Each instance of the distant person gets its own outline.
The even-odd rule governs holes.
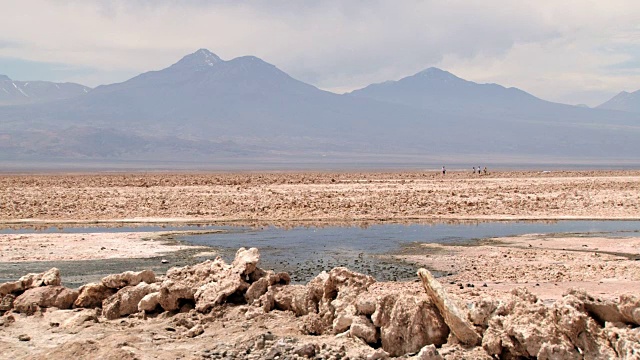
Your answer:
[[[487,172],[487,167],[485,166],[483,170],[483,171],[486,176]]]
[[[446,170],[444,165],[442,168],[442,174],[445,175],[446,174]]]
[[[475,174],[476,170],[475,166],[474,168],[473,166],[473,172],[471,173]]]
[[[478,165],[477,169],[479,176],[481,173],[481,167],[479,166]]]

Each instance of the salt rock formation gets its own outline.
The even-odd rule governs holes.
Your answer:
[[[583,291],[573,290],[551,305],[546,305],[523,287],[499,297],[475,297],[464,307],[424,270],[418,271],[427,294],[410,294],[393,291],[368,276],[340,268],[321,273],[306,285],[290,285],[289,274],[260,270],[258,250],[240,248],[230,265],[219,258],[196,265],[170,269],[161,283],[156,283],[152,272],[126,273],[105,277],[103,282],[87,284],[77,292],[61,287],[57,268],[41,274],[30,274],[17,281],[0,285],[4,292],[0,304],[0,312],[14,310],[30,314],[42,307],[103,307],[79,311],[74,320],[61,326],[77,331],[98,321],[98,315],[113,319],[139,312],[171,311],[189,309],[205,312],[224,303],[249,305],[241,308],[230,306],[224,308],[236,312],[231,318],[253,319],[274,310],[289,311],[299,318],[300,329],[303,333],[320,335],[335,334],[337,339],[361,339],[360,344],[382,345],[370,358],[413,355],[412,359],[468,358],[529,358],[552,359],[599,358],[635,358],[640,351],[640,300],[633,296],[621,296],[618,302],[591,297]],[[172,314],[175,325],[186,327],[184,337],[197,337],[205,331],[194,312],[183,316]],[[119,289],[108,287],[129,284]],[[153,283],[138,282],[145,278]]]
[[[640,298],[633,296],[624,294],[619,297],[618,302],[598,298],[588,295],[585,291],[576,289],[570,289],[565,295],[570,295],[574,296],[583,302],[586,310],[597,318],[600,322],[617,322],[638,325],[640,325]]]
[[[101,281],[104,286],[108,288],[116,289],[120,289],[129,286],[135,286],[142,282],[150,284],[155,282],[155,274],[150,270],[143,270],[138,272],[128,271],[124,272],[120,274],[114,274],[104,277]]]
[[[244,281],[239,277],[231,277],[229,278],[221,279],[221,281],[211,282],[204,285],[198,289],[194,295],[194,297],[196,304],[196,309],[200,312],[205,312],[217,305],[221,304],[234,294],[243,298],[243,295],[249,287],[248,283]],[[238,300],[233,299],[232,302]]]
[[[29,289],[15,299],[13,303],[13,306],[16,311],[29,314],[33,313],[38,307],[41,308],[55,307],[61,309],[70,309],[78,296],[78,292],[74,290],[61,286],[46,286],[42,287],[37,287]]]
[[[22,282],[24,290],[42,286],[58,286],[61,284],[60,271],[56,268],[51,268],[51,269],[39,274],[28,274],[20,278],[19,281]]]
[[[256,270],[260,255],[256,248],[252,248],[248,250],[241,248],[237,252],[233,262],[230,266],[225,266],[224,270],[215,274],[213,279],[199,288],[194,295],[196,303],[196,310],[204,312],[213,307],[222,303],[235,294],[244,300],[244,295],[251,285],[247,280]]]
[[[324,279],[322,286],[322,296],[318,304],[318,312],[325,323],[331,324],[334,333],[339,333],[348,329],[351,325],[353,319],[358,315],[355,305],[358,298],[361,294],[365,293],[368,289],[376,281],[373,277],[366,275],[357,273],[343,267],[338,267],[331,270],[326,278],[321,276],[320,279]],[[319,294],[318,282],[311,281],[308,286],[310,295]]]
[[[527,290],[523,288],[513,289],[510,297],[496,304],[495,309],[489,317],[488,326],[484,333],[481,345],[489,355],[509,358],[528,357],[535,357],[541,359],[567,359],[582,358],[582,354],[593,354],[595,358],[616,358],[616,353],[608,346],[606,341],[601,341],[604,337],[603,331],[595,321],[584,309],[584,303],[574,296],[568,295],[557,301],[551,306],[546,306]]]
[[[247,304],[251,304],[267,292],[270,286],[278,285],[286,285],[290,283],[290,278],[289,274],[285,272],[275,273],[272,271],[264,271],[259,269],[252,274],[252,278],[258,278],[248,288],[244,296]]]
[[[385,352],[393,356],[398,356],[418,351],[427,344],[441,345],[446,342],[449,330],[435,307],[427,298],[410,295],[402,296],[398,294],[374,295],[369,292],[369,288],[376,282],[372,277],[353,272],[345,268],[335,268],[329,272],[323,272],[306,285],[269,286],[267,293],[254,302],[253,306],[261,306],[263,311],[267,312],[275,309],[289,311],[304,318],[303,332],[310,334],[338,334],[346,332],[371,344],[381,343]]]
[[[470,307],[468,316],[471,321],[475,325],[479,327],[483,330],[487,328],[489,319],[494,313],[498,305],[498,301],[490,297],[481,297],[481,298],[472,303]]]
[[[329,273],[324,271],[305,286],[300,285],[288,286],[277,285],[269,286],[267,292],[252,304],[262,307],[267,312],[275,309],[295,312],[296,316],[311,315],[307,320],[309,333],[317,334],[332,333],[340,333],[348,330],[357,314],[355,304],[358,296],[366,291],[375,281],[372,277],[354,272],[342,267],[332,269]]]
[[[608,341],[611,345],[618,357],[622,359],[636,359],[640,353],[640,327],[633,328],[629,328],[625,326],[616,326],[616,324],[610,323],[606,323],[604,330],[604,335],[605,341]]]
[[[413,359],[416,360],[442,360],[443,358],[439,353],[436,348],[435,345],[431,344],[426,346],[422,348],[419,352]]]
[[[283,286],[276,284],[268,287],[266,293],[252,303],[255,306],[260,306],[264,312],[268,312],[274,309],[293,312],[297,316],[309,315],[306,322],[307,324],[305,331],[310,334],[321,334],[327,331],[328,325],[323,322],[320,316],[318,316],[319,304],[324,295],[324,284],[329,277],[327,272],[323,271],[306,285],[291,285]]]
[[[286,284],[290,281],[287,273],[276,274],[257,268],[260,255],[256,248],[247,249],[241,248],[237,251],[234,261],[229,266],[220,257],[212,261],[208,260],[200,264],[178,268],[173,268],[168,271],[164,280],[161,284],[157,295],[147,298],[140,308],[150,309],[156,300],[165,311],[175,311],[185,302],[195,303],[196,311],[205,312],[215,306],[227,301],[244,303],[245,301],[257,299],[266,292],[269,285],[277,283]]]
[[[115,319],[126,315],[133,314],[138,312],[138,303],[148,294],[156,292],[160,289],[158,284],[148,284],[143,282],[133,286],[128,286],[121,289],[115,294],[104,300],[102,305],[103,309],[103,315],[108,319]]]
[[[8,282],[1,284],[0,285],[0,297],[3,297],[7,295],[12,294],[18,293],[24,290],[22,282],[18,280],[19,281]]]
[[[9,294],[6,295],[0,299],[0,315],[4,312],[9,311],[13,308],[13,304],[15,299],[15,295]]]
[[[195,292],[196,290],[183,282],[175,282],[172,280],[165,280],[161,285],[157,298],[158,303],[165,311],[174,311],[179,309],[182,301],[186,300],[193,301]]]
[[[428,295],[437,307],[445,322],[451,331],[462,343],[470,345],[478,345],[482,340],[475,330],[473,326],[467,319],[467,314],[463,312],[452,297],[447,294],[442,286],[431,274],[427,269],[419,269],[418,274]]]
[[[113,295],[117,290],[106,286],[102,283],[88,283],[79,288],[79,295],[74,304],[74,307],[81,308],[90,308],[101,307],[104,300],[109,297]]]
[[[449,334],[449,330],[442,316],[438,313],[438,309],[424,297],[420,296],[393,294],[383,298],[372,317],[374,324],[380,327],[380,336],[383,349],[393,356],[399,356],[409,353],[415,353],[428,344],[439,346],[445,343]]]
[[[159,292],[153,292],[146,295],[139,301],[138,306],[138,311],[152,312],[156,310],[156,309],[159,305]]]
[[[369,318],[363,315],[354,317],[349,328],[350,334],[359,338],[363,340],[369,344],[374,344],[378,343],[379,338],[378,331],[376,327]]]
[[[624,294],[619,297],[619,303],[618,307],[625,320],[625,322],[632,323],[636,325],[640,325],[640,297],[636,297],[628,294]]]
[[[308,288],[304,285],[290,285],[286,286],[270,286],[267,293],[260,297],[254,304],[261,306],[265,313],[274,309],[293,312],[297,316],[302,316],[317,311],[317,303],[315,303],[309,299]]]
[[[42,286],[59,286],[61,282],[59,270],[56,268],[52,268],[40,274],[32,273],[25,275],[18,280],[13,282],[7,282],[0,285],[0,297],[3,297],[8,294],[12,294],[17,295],[26,290]]]

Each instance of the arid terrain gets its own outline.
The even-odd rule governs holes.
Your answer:
[[[292,173],[146,174],[61,175],[0,175],[0,221],[6,223],[45,220],[69,221],[178,220],[223,221],[246,220],[277,221],[330,221],[445,218],[450,219],[552,219],[575,218],[640,219],[640,171],[536,172],[491,172],[487,175],[473,174],[469,172],[449,172],[444,176],[435,172],[387,173]]]
[[[1,285],[0,358],[185,359],[385,358],[389,356],[422,359],[503,358],[534,357],[552,359],[640,358],[640,229],[620,236],[596,234],[532,234],[483,240],[475,245],[416,244],[396,258],[447,275],[437,279],[444,289],[444,298],[424,290],[418,275],[410,282],[383,282],[339,268],[320,275],[306,285],[288,285],[289,276],[254,269],[260,265],[257,251],[239,252],[232,265],[216,260],[186,268],[176,268],[143,281],[131,274],[121,276],[118,283],[106,278],[93,287],[62,290],[66,274],[33,276]],[[0,224],[6,228],[77,224],[109,226],[125,223],[150,223],[291,224],[372,223],[380,221],[525,220],[599,219],[614,220],[640,220],[640,171],[536,172],[492,172],[480,175],[468,172],[342,173],[269,173],[46,175],[0,175]],[[65,261],[120,258],[147,258],[190,248],[185,244],[161,241],[158,233],[48,234],[40,233],[0,234],[0,264],[16,264],[31,261]],[[456,313],[462,313],[463,322],[451,320]]]

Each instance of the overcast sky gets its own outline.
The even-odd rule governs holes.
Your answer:
[[[74,81],[90,86],[123,81],[142,72],[164,68],[200,48],[206,48],[227,60],[242,55],[255,55],[277,66],[294,77],[324,89],[339,92],[349,91],[376,82],[399,79],[431,66],[440,67],[468,80],[518,87],[544,99],[574,104],[597,105],[622,90],[633,91],[640,89],[640,0],[549,0],[519,1],[510,0],[456,1],[429,0],[259,1],[248,2],[229,0],[212,1],[126,0],[119,1],[89,0],[46,1],[42,0],[2,1],[0,5],[0,72],[18,80]]]

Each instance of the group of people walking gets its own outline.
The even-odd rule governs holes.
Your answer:
[[[485,175],[489,172],[487,172],[487,168],[485,165],[484,169],[480,169],[482,168],[479,166],[476,168],[477,167],[473,167],[473,172],[471,173],[475,174],[477,172],[478,175],[481,175],[483,172]],[[446,175],[446,170],[445,166],[442,166],[442,175]]]
[[[476,170],[476,167],[473,167],[473,173],[475,174],[477,170],[477,174],[479,174],[480,176],[481,172],[483,172],[486,176],[487,172],[487,168],[486,165],[482,171],[481,169],[479,165]]]

